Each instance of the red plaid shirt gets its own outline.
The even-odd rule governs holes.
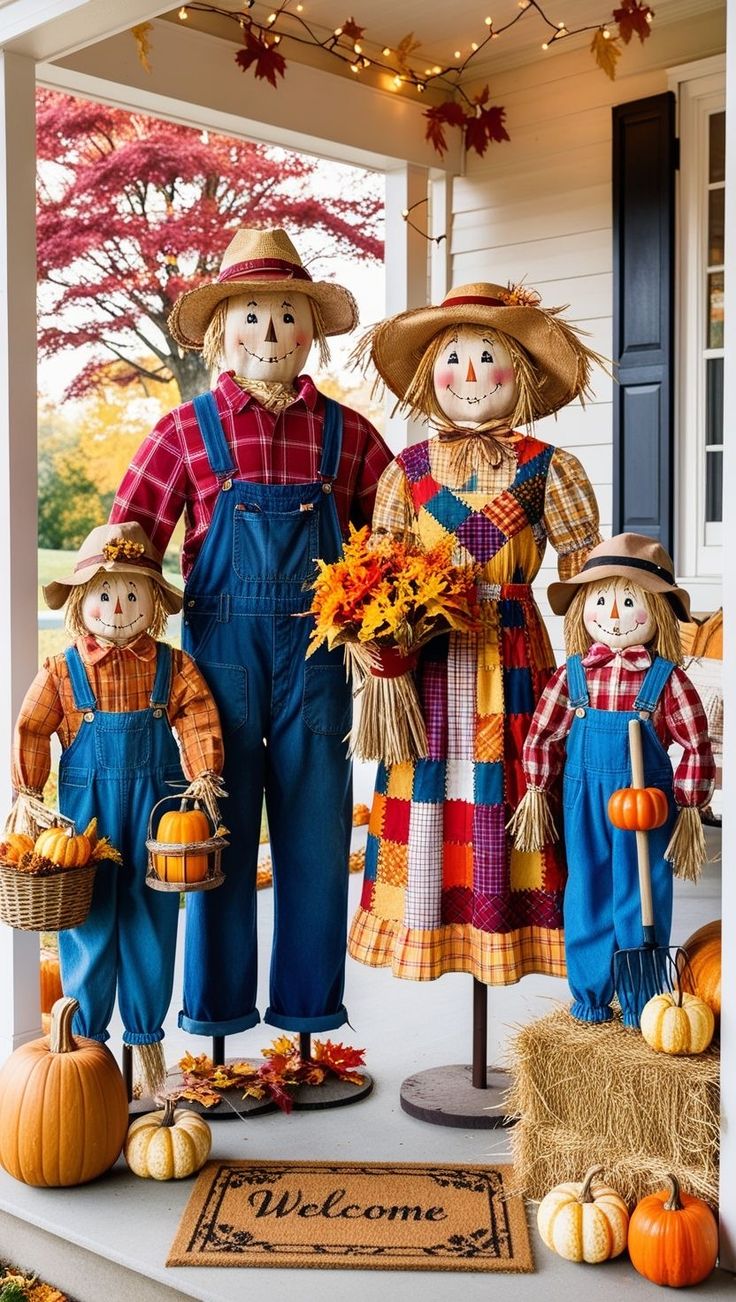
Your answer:
[[[120,486],[110,516],[111,523],[138,520],[160,552],[164,552],[179,517],[186,511],[186,531],[181,560],[183,577],[189,574],[210,522],[220,484],[210,468],[192,404],[186,402],[161,419],[140,446]],[[322,442],[324,399],[307,375],[297,378],[297,399],[281,414],[266,410],[226,372],[220,375],[213,393],[237,470],[235,477],[261,483],[308,483],[318,479]],[[358,525],[370,523],[378,480],[393,455],[373,426],[354,410],[344,407],[342,452],[334,492],[341,529],[347,534],[349,520]]]
[[[715,765],[708,733],[707,719],[698,693],[683,670],[677,666],[668,679],[652,717],[652,722],[665,749],[675,742],[684,749],[674,776],[674,795],[677,806],[705,806],[711,797],[715,774]],[[566,665],[561,665],[553,675],[540,698],[523,750],[523,767],[528,786],[546,789],[560,773],[564,765],[566,738],[575,715],[568,698]],[[642,647],[629,648],[622,654],[613,653],[603,644],[595,643],[583,659],[591,709],[631,711],[651,662],[650,654]]]

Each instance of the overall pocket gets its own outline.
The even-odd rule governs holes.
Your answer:
[[[216,702],[224,735],[236,733],[248,720],[248,676],[246,667],[199,660],[197,666],[204,677]]]
[[[313,733],[344,738],[350,730],[352,719],[352,697],[349,683],[346,682],[344,665],[306,664],[304,674],[302,713],[305,724]]]
[[[239,578],[245,581],[304,581],[311,576],[319,549],[318,512],[309,502],[304,504],[310,509],[303,509],[297,504],[293,510],[283,511],[264,510],[255,503],[237,502],[233,514],[233,567]]]
[[[95,751],[98,768],[105,773],[135,771],[148,767],[151,753],[151,724],[149,710],[126,714],[110,714],[98,713],[95,720]]]

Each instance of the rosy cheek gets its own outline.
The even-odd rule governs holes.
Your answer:
[[[94,620],[99,619],[101,614],[101,610],[99,606],[88,607],[87,613],[87,617]]]
[[[512,367],[494,367],[491,371],[491,379],[494,384],[503,385],[512,382],[514,378],[514,371]]]
[[[439,388],[449,388],[454,378],[454,372],[447,369],[438,369],[435,373],[435,385]]]
[[[638,624],[644,624],[648,617],[648,613],[646,609],[642,608],[637,608],[634,613],[635,619]]]

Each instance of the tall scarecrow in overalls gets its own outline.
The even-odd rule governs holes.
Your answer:
[[[525,789],[520,755],[533,710],[555,665],[550,642],[531,590],[549,539],[558,553],[561,577],[576,573],[599,538],[597,504],[586,474],[575,456],[519,430],[586,393],[593,356],[571,328],[529,290],[477,282],[452,289],[442,304],[405,312],[380,324],[367,337],[367,350],[380,375],[410,412],[435,426],[437,434],[404,450],[381,477],[373,527],[429,545],[452,537],[456,563],[477,567],[481,622],[478,633],[453,633],[433,639],[420,654],[416,680],[428,737],[428,757],[379,769],[368,837],[363,897],[350,932],[349,953],[372,966],[390,965],[397,977],[428,981],[451,971],[469,972],[484,986],[513,984],[530,971],[564,975],[562,916],[563,863],[556,847],[525,855],[514,852],[505,828]]]
[[[96,816],[99,829],[122,853],[122,866],[104,865],[97,871],[90,914],[84,924],[58,933],[63,990],[80,1002],[74,1028],[82,1035],[105,1042],[117,992],[126,1045],[137,1047],[143,1077],[150,1090],[159,1087],[164,1077],[163,1024],[172,995],[179,897],[146,887],[146,830],[154,805],[188,780],[187,793],[216,802],[224,753],[217,709],[206,683],[190,656],[158,640],[169,614],[181,610],[182,594],[163,577],[160,557],[137,522],[96,527],[81,546],[72,574],[43,588],[46,602],[54,610],[66,605],[66,625],[75,642],[63,653],[47,658],[25,697],[15,729],[13,779],[19,793],[41,797],[50,769],[52,734],[58,734],[62,747],[59,768],[59,809],[81,828]]]
[[[313,281],[285,231],[239,230],[227,248],[218,281],[181,295],[169,320],[170,331],[181,347],[200,350],[219,375],[213,389],[167,414],[140,447],[120,487],[112,515],[138,518],[164,549],[183,510],[187,520],[181,567],[186,578],[184,638],[218,701],[224,729],[231,846],[222,860],[227,882],[207,898],[187,901],[183,1029],[220,1038],[257,1024],[256,870],[264,791],[274,867],[275,920],[267,1023],[306,1034],[336,1028],[348,1019],[343,1001],[349,842],[351,827],[351,772],[345,739],[350,727],[351,699],[340,652],[316,654],[304,665],[311,620],[295,617],[308,609],[311,595],[305,589],[317,558],[338,559],[349,521],[370,522],[377,482],[391,455],[374,428],[356,413],[320,394],[307,374],[300,374],[313,342],[351,330],[357,321],[351,293],[336,284]]]
[[[699,810],[710,800],[715,770],[706,718],[698,693],[683,670],[678,620],[690,621],[688,594],[676,585],[671,557],[659,543],[643,535],[624,533],[598,545],[576,577],[551,585],[548,598],[555,613],[564,614],[567,659],[550,680],[537,707],[522,754],[528,790],[516,819],[516,842],[522,849],[550,841],[555,829],[547,794],[564,769],[563,815],[569,876],[563,901],[568,977],[573,999],[571,1013],[579,1020],[597,1024],[611,1019],[613,992],[620,996],[624,1023],[637,1027],[646,992],[646,981],[635,988],[627,978],[615,992],[614,952],[642,948],[642,919],[635,834],[610,822],[607,803],[614,792],[631,786],[632,766],[629,748],[629,722],[639,720],[646,786],[664,791],[670,811],[664,823],[648,832],[655,946],[668,946],[671,925],[673,873],[696,880],[706,853]],[[674,776],[667,748],[674,743],[683,748]]]

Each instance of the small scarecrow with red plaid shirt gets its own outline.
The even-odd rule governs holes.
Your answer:
[[[163,577],[160,559],[140,525],[131,522],[95,528],[82,545],[72,574],[43,588],[45,599],[53,610],[66,605],[66,627],[76,640],[65,652],[46,659],[24,699],[15,729],[12,779],[20,797],[41,797],[51,767],[51,736],[56,734],[63,745],[59,768],[59,809],[80,828],[96,817],[100,833],[122,852],[122,867],[104,866],[96,875],[91,911],[84,924],[58,933],[63,990],[80,1002],[74,1026],[81,1035],[105,1042],[117,992],[126,1045],[135,1046],[144,1082],[152,1093],[164,1081],[163,1024],[172,994],[179,901],[178,893],[153,891],[146,886],[146,828],[154,805],[178,789],[203,801],[216,816],[224,751],[217,708],[205,681],[190,656],[158,640],[169,614],[181,610],[182,594]]]
[[[137,518],[163,551],[182,512],[187,523],[181,564],[186,581],[183,644],[196,659],[218,703],[225,733],[230,845],[223,858],[226,881],[219,890],[187,900],[184,1000],[179,1024],[191,1033],[220,1037],[250,1028],[260,1020],[257,1006],[256,872],[264,793],[274,869],[275,919],[267,1022],[289,1031],[324,1033],[347,1021],[343,998],[351,810],[351,771],[346,741],[351,721],[351,694],[340,651],[320,650],[304,664],[311,624],[307,613],[316,558],[337,561],[350,523],[370,524],[377,483],[392,455],[378,434],[359,414],[319,393],[302,368],[315,340],[326,357],[326,337],[351,331],[357,320],[354,298],[342,286],[313,280],[285,231],[239,230],[226,250],[218,279],[180,296],[168,324],[179,346],[200,351],[218,377],[212,389],[169,413],[142,443],[120,487],[110,519]]]
[[[649,833],[656,945],[667,946],[671,927],[673,873],[697,881],[706,854],[700,811],[710,800],[715,772],[705,713],[697,692],[683,670],[678,619],[690,622],[689,595],[676,584],[671,557],[656,540],[627,532],[596,546],[576,577],[552,584],[547,592],[554,613],[565,616],[566,661],[551,678],[539,700],[521,757],[528,788],[511,823],[517,850],[534,850],[557,836],[547,794],[563,772],[563,813],[568,871],[564,900],[565,947],[573,1017],[595,1024],[612,1019],[614,951],[637,948],[643,942],[635,838],[610,824],[607,809],[613,791],[632,785],[627,723],[640,720],[646,785],[664,790],[671,810],[665,824]],[[675,743],[683,749],[674,774],[666,748]],[[623,1007],[624,1020],[638,1026],[637,1009]]]

